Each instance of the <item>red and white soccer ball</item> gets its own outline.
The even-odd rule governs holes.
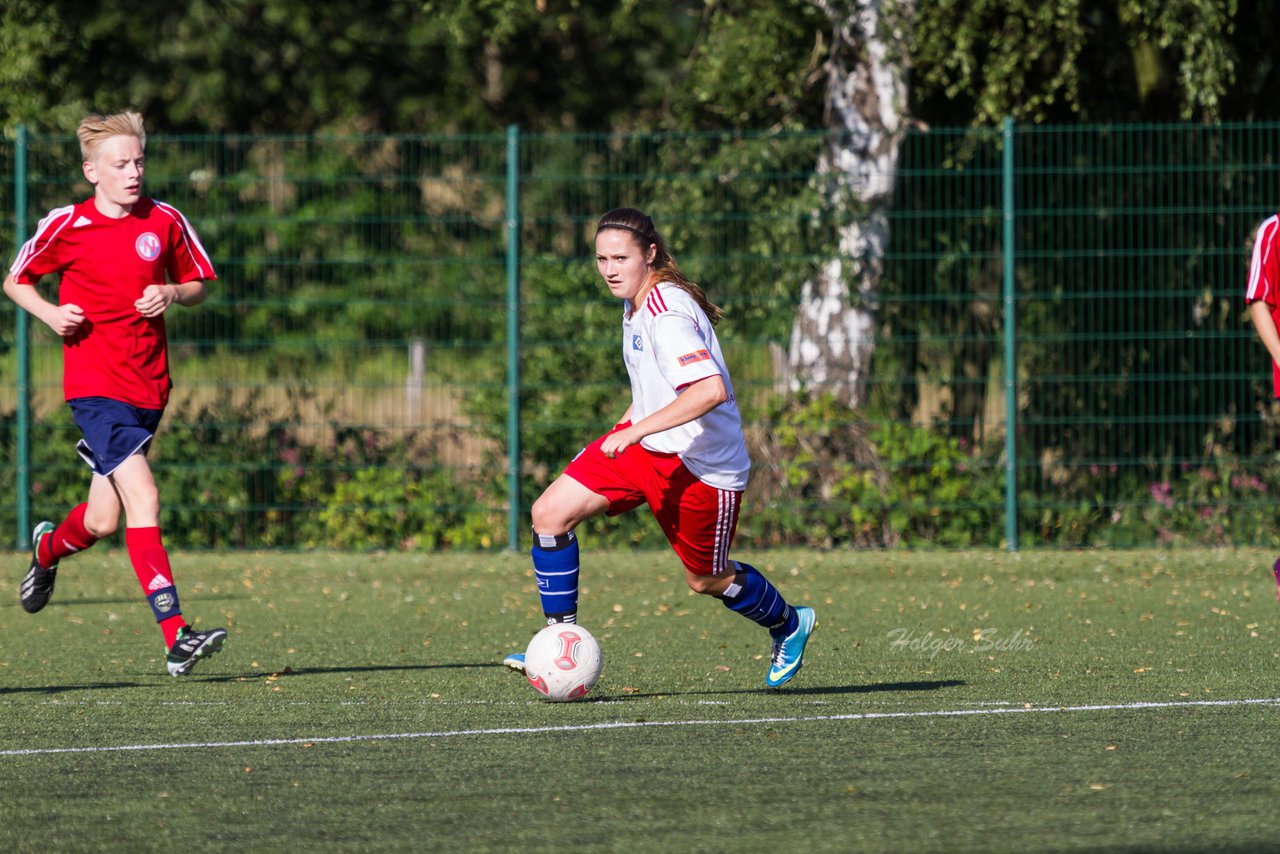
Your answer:
[[[558,702],[576,700],[585,696],[597,682],[602,669],[602,654],[598,642],[588,630],[577,624],[557,623],[546,626],[533,637],[527,648],[525,656],[525,674],[530,684],[547,699]]]

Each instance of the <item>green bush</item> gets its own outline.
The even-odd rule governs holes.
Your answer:
[[[321,440],[301,437],[298,414],[266,413],[254,403],[226,395],[195,408],[169,413],[150,455],[162,498],[162,522],[167,544],[181,548],[485,549],[505,547],[508,527],[505,460],[489,459],[474,468],[449,468],[440,452],[417,435],[331,425]],[[779,398],[770,409],[763,429],[752,435],[753,476],[739,527],[739,541],[761,546],[953,548],[1004,544],[1003,469],[980,460],[999,460],[999,448],[971,449],[935,428],[874,420],[825,398],[807,402]],[[1024,547],[1275,544],[1280,466],[1218,450],[1199,465],[1152,467],[1086,467],[1040,494],[1025,488],[1019,498],[1019,532]],[[80,435],[65,406],[33,425],[31,489],[33,518],[59,519],[86,495],[91,474],[72,450]],[[664,548],[666,539],[645,508],[619,517],[591,519],[578,530],[586,548]],[[521,499],[522,538],[527,538],[527,508],[579,447],[592,437],[579,428],[554,442],[544,440],[526,460]],[[15,418],[0,418],[0,488],[14,496]],[[16,526],[16,499],[0,505],[0,525],[12,533]],[[607,406],[589,411],[604,428],[615,413]]]
[[[757,485],[752,496],[764,506],[746,509],[741,525],[743,532],[771,543],[817,546],[849,546],[958,547],[999,544],[1002,537],[1002,472],[975,464],[983,455],[964,448],[958,440],[923,427],[871,420],[826,396],[805,403],[792,399],[778,400],[770,415],[765,435],[755,452]]]
[[[375,431],[332,426],[329,438],[319,444],[301,441],[294,417],[269,416],[253,402],[236,401],[226,394],[215,401],[167,416],[149,456],[161,495],[161,523],[167,545],[190,548],[264,547],[285,548],[390,549],[492,548],[506,543],[505,491],[501,467],[489,466],[479,472],[451,470],[440,465],[433,450],[412,434],[392,438]],[[65,406],[33,425],[32,516],[57,520],[86,498],[91,474],[72,450],[80,435]],[[0,419],[0,435],[7,457],[0,473],[0,483],[13,495],[15,418]],[[16,501],[0,508],[0,525],[11,531],[16,527]]]

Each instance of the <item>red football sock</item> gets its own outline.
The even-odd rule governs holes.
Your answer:
[[[126,546],[136,575],[152,607],[165,639],[166,648],[172,648],[180,629],[186,626],[177,605],[177,596],[167,552],[162,543],[160,529],[156,527],[141,528],[126,528]],[[160,591],[165,591],[167,602],[156,594]]]
[[[84,518],[87,507],[87,503],[82,503],[71,510],[61,524],[57,526],[51,536],[44,537],[39,544],[38,558],[43,568],[49,568],[65,557],[88,548],[97,542],[98,538],[88,531],[84,524]]]

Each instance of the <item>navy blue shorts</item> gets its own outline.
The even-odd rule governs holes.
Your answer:
[[[136,453],[146,454],[165,410],[142,409],[113,399],[100,397],[86,397],[68,401],[74,419],[84,436],[76,445],[77,452],[98,475],[108,476],[129,457]]]

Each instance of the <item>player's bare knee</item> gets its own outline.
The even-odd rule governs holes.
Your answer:
[[[686,580],[690,589],[699,594],[713,596],[720,596],[731,580],[731,576],[727,577],[723,575],[701,575],[686,571]]]
[[[565,533],[569,530],[563,514],[553,501],[544,494],[536,500],[531,508],[531,519],[533,530],[541,534],[553,536]]]
[[[87,511],[84,517],[84,526],[95,538],[100,539],[113,535],[119,528],[119,513],[95,513]]]

